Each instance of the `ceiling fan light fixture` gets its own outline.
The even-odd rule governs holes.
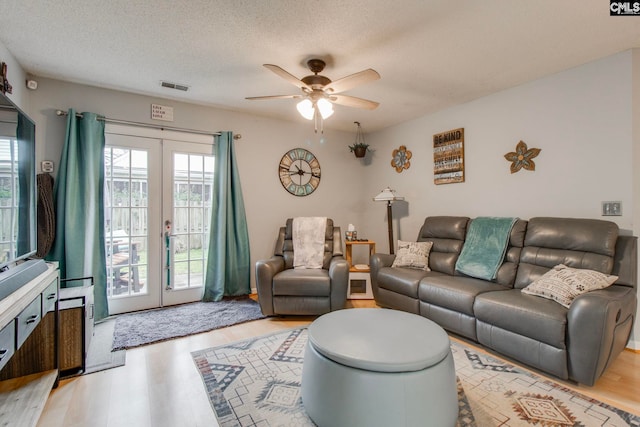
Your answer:
[[[316,105],[323,119],[327,119],[328,118],[334,113],[333,107],[330,101],[326,99],[322,98],[318,100]]]
[[[310,99],[305,99],[303,100],[297,104],[297,109],[302,116],[306,119],[311,121],[314,117],[314,107]]]
[[[380,75],[374,69],[367,69],[334,81],[320,74],[326,65],[325,61],[318,59],[311,59],[306,63],[312,74],[299,79],[279,66],[272,64],[263,64],[266,68],[301,90],[303,94],[295,95],[277,95],[253,97],[247,97],[246,99],[256,100],[265,99],[302,99],[297,105],[298,112],[306,119],[315,122],[315,130],[322,129],[323,122],[334,114],[333,103],[345,106],[373,110],[380,104],[376,102],[351,96],[339,94],[356,86],[379,79]]]

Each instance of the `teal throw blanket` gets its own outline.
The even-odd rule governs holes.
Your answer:
[[[468,230],[464,245],[456,264],[456,270],[466,275],[480,279],[491,280],[495,279],[499,268],[503,261],[508,244],[511,230],[517,218],[494,217],[479,217],[472,220]]]

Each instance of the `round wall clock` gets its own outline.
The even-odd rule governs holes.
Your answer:
[[[314,154],[307,150],[302,148],[296,148],[286,152],[280,161],[279,168],[279,174],[280,180],[284,188],[290,193],[296,196],[305,196],[313,193],[320,183],[321,173],[320,165]]]

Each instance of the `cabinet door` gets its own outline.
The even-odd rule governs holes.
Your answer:
[[[84,367],[84,361],[85,355],[83,343],[83,338],[84,308],[82,298],[78,298],[70,301],[79,303],[74,306],[67,308],[62,306],[59,315],[60,322],[59,341],[59,369],[64,377],[70,371],[81,371]]]

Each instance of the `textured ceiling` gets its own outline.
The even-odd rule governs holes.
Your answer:
[[[316,56],[328,62],[323,74],[334,80],[370,67],[379,72],[382,78],[344,93],[381,102],[374,112],[336,105],[334,116],[325,122],[325,127],[353,131],[356,119],[369,132],[468,101],[640,45],[640,17],[610,17],[607,0],[546,0],[524,1],[492,0],[402,0],[394,2],[386,0],[162,0],[64,0],[50,1],[26,0],[0,0],[0,40],[28,73],[40,76],[304,122],[297,114],[294,100],[248,101],[247,96],[297,94],[300,90],[263,67],[264,63],[276,64],[299,78],[309,74],[305,61]],[[160,87],[163,80],[190,86],[186,93]]]

